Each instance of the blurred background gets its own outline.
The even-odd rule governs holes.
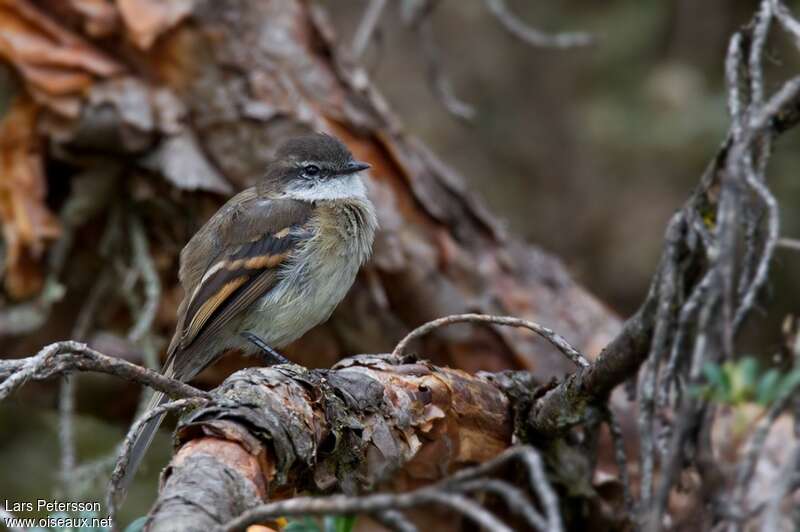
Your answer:
[[[496,21],[488,17],[482,1],[443,2],[433,16],[437,39],[455,94],[477,109],[475,120],[468,126],[447,113],[425,84],[425,70],[415,35],[396,25],[383,24],[383,40],[365,58],[379,86],[409,130],[433,147],[446,161],[456,167],[495,214],[506,221],[510,231],[556,254],[580,281],[623,317],[632,313],[643,298],[660,254],[667,220],[691,192],[725,136],[728,125],[723,67],[728,42],[734,30],[747,23],[759,3],[755,0],[673,0],[653,3],[634,0],[570,0],[543,2],[508,1],[513,11],[535,28],[550,32],[585,30],[598,38],[594,46],[561,50],[531,48],[505,32]],[[778,141],[769,175],[781,206],[781,235],[800,238],[800,134],[795,130]],[[760,341],[777,342],[780,321],[787,312],[798,312],[800,254],[784,250],[778,253],[771,280],[771,318],[750,321]],[[357,25],[365,2],[337,1],[332,14],[345,41]],[[797,71],[798,63],[788,38],[771,43],[771,68],[776,76]]]
[[[594,46],[564,50],[532,48],[507,34],[477,0],[444,0],[436,12],[433,22],[445,69],[458,96],[476,108],[476,118],[467,125],[448,114],[429,89],[417,37],[394,21],[395,13],[388,10],[375,41],[362,58],[377,85],[408,132],[420,138],[466,178],[470,187],[507,226],[508,231],[557,255],[580,282],[622,317],[631,314],[642,300],[660,254],[666,221],[688,196],[724,138],[728,123],[723,86],[723,63],[730,34],[749,20],[758,3],[754,0],[596,0],[508,1],[513,11],[532,26],[549,32],[583,30],[598,37]],[[43,407],[52,401],[52,392],[37,405],[36,396],[46,385],[30,384],[31,390],[0,405],[0,500],[10,493],[22,500],[40,497],[44,486],[53,485],[59,444],[55,411]],[[753,354],[766,357],[778,348],[781,319],[788,313],[798,311],[800,252],[778,250],[768,289],[769,311],[749,321],[746,344]],[[781,208],[781,235],[800,239],[800,131],[796,130],[779,138],[768,174]],[[130,411],[134,405],[125,401],[87,407],[80,397],[114,395],[114,383],[102,377],[86,376],[77,401],[83,406],[76,428],[81,456],[100,456],[124,435],[125,426],[105,424],[92,412]],[[170,454],[166,435],[153,446],[147,462],[153,464],[140,478],[123,513],[123,521],[145,513],[154,493],[158,468]],[[359,0],[328,0],[319,3],[329,8],[342,46],[349,45],[367,2]],[[772,73],[776,80],[800,66],[788,40],[769,43]],[[90,489],[101,494],[102,482]]]

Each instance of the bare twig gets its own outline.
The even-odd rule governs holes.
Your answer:
[[[664,254],[659,275],[657,291],[659,303],[656,311],[654,332],[648,356],[640,371],[638,395],[639,405],[639,424],[641,447],[640,455],[641,483],[641,506],[649,506],[651,498],[655,456],[654,433],[655,396],[658,379],[658,371],[664,354],[669,350],[671,340],[669,332],[672,328],[674,320],[674,309],[676,305],[678,278],[678,257],[685,232],[685,223],[682,213],[675,214],[667,227]]]
[[[630,480],[628,472],[628,462],[622,430],[610,406],[606,410],[605,420],[607,424],[614,448],[614,455],[618,470],[619,478],[623,488],[623,498],[626,510],[632,514],[634,510],[634,502],[632,493],[630,487]]]
[[[280,515],[338,515],[359,513],[381,516],[388,510],[397,511],[424,505],[436,504],[446,506],[467,517],[488,530],[512,531],[495,516],[467,497],[462,496],[457,492],[487,491],[497,494],[526,519],[532,527],[538,530],[555,532],[563,529],[558,510],[558,501],[544,474],[539,454],[530,447],[511,448],[491,461],[472,468],[462,470],[436,484],[403,494],[381,494],[362,496],[335,495],[324,497],[300,497],[284,501],[268,503],[248,511],[223,526],[224,531],[244,530],[250,525]],[[543,519],[517,489],[502,481],[484,477],[490,472],[516,458],[521,459],[528,469],[530,481],[547,513],[547,521]]]
[[[770,430],[777,419],[790,406],[792,401],[800,391],[800,381],[790,389],[784,391],[783,395],[777,398],[753,431],[746,445],[744,454],[740,458],[736,477],[736,481],[731,493],[731,506],[740,515],[747,514],[747,502],[746,497],[752,484],[751,480],[754,474]],[[794,353],[794,368],[800,368],[800,349]],[[735,530],[740,530],[741,522],[736,520],[731,527]]]
[[[594,37],[588,33],[576,32],[549,34],[528,25],[511,12],[504,0],[484,0],[489,11],[500,23],[507,32],[531,46],[547,48],[566,49],[590,45],[594,43]]]
[[[780,238],[777,242],[777,246],[780,247],[796,251],[800,251],[800,239]]]
[[[325,497],[300,497],[266,504],[250,510],[222,527],[221,531],[232,532],[244,530],[250,525],[279,516],[314,515],[374,514],[382,513],[388,509],[404,510],[424,505],[439,504],[448,507],[468,517],[487,530],[506,532],[512,532],[512,529],[505,525],[496,517],[473,501],[461,495],[438,491],[431,488],[424,488],[409,493],[399,494],[379,494],[364,496],[354,496],[336,495]]]
[[[520,446],[510,448],[491,460],[472,468],[459,471],[443,482],[459,482],[485,475],[514,460],[520,460],[525,467],[528,474],[528,484],[536,493],[545,509],[548,523],[549,530],[561,530],[563,526],[558,506],[558,497],[547,480],[540,455],[531,447],[527,446]]]
[[[648,358],[639,377],[640,422],[642,450],[641,500],[639,506],[640,522],[645,530],[661,530],[670,492],[689,448],[701,444],[691,440],[710,408],[716,408],[706,400],[683,392],[685,384],[699,385],[703,364],[734,355],[734,335],[746,318],[767,278],[779,232],[778,204],[766,184],[766,172],[773,137],[784,130],[781,121],[796,124],[796,109],[800,99],[800,83],[797,78],[789,80],[771,97],[765,96],[762,60],[772,18],[781,3],[764,0],[752,24],[731,38],[725,68],[731,124],[728,139],[701,183],[701,187],[681,211],[687,230],[680,239],[683,250],[659,267],[658,311],[653,314],[653,337]],[[757,453],[775,414],[771,411],[754,435],[755,439],[739,469],[737,486],[746,486],[752,476]],[[739,490],[733,500],[718,516],[728,521],[724,515],[745,515],[743,491]],[[660,479],[653,475],[656,467],[652,433],[665,433],[667,443],[660,451]],[[670,339],[672,343],[665,369],[660,369],[660,356]],[[653,383],[658,381],[661,372],[655,409],[652,400]],[[659,485],[656,494],[652,489],[657,480]]]
[[[61,452],[61,466],[60,477],[62,484],[70,495],[75,495],[73,489],[76,484],[73,480],[72,475],[77,465],[73,423],[77,383],[75,379],[66,376],[61,383],[58,407],[59,411],[59,440]],[[92,287],[89,294],[76,319],[72,332],[72,337],[79,342],[85,340],[92,327],[97,307],[110,285],[111,279],[110,270],[104,269]]]
[[[767,233],[755,273],[746,291],[742,297],[739,307],[734,318],[734,327],[737,328],[741,325],[755,301],[757,294],[766,281],[771,260],[778,240],[779,230],[779,217],[777,201],[760,178],[748,172],[746,179],[747,184],[757,193],[767,210],[768,221],[767,226]]]
[[[351,53],[356,60],[361,57],[369,43],[382,13],[387,4],[387,0],[370,0],[359,25],[355,33],[351,47]]]
[[[794,17],[790,11],[781,0],[771,0],[772,6],[775,16],[783,28],[793,37],[796,46],[800,49],[800,22]]]
[[[104,373],[149,386],[171,397],[208,397],[207,393],[186,384],[164,376],[157,372],[122,360],[107,356],[90,348],[85,344],[74,341],[64,341],[51,344],[42,349],[34,356],[21,359],[0,360],[0,400],[4,399],[28,380],[41,380],[60,375],[66,375],[76,371],[86,371]]]
[[[75,382],[76,381],[68,376],[63,379],[61,385],[59,395],[59,446],[61,451],[60,458],[60,469],[59,474],[62,485],[69,489],[71,488],[70,477],[76,466],[76,455],[74,435]]]
[[[441,327],[457,323],[485,323],[523,328],[533,331],[548,341],[562,353],[579,368],[586,368],[590,366],[589,361],[576,349],[572,346],[562,337],[550,329],[533,322],[512,317],[506,317],[476,314],[461,314],[448,316],[431,321],[413,330],[397,344],[392,354],[397,357],[401,357],[407,349],[409,343]]]
[[[161,295],[161,284],[150,254],[148,241],[143,226],[138,218],[131,217],[129,224],[134,266],[138,269],[142,277],[145,295],[145,303],[138,315],[135,324],[128,334],[128,339],[134,342],[139,342],[149,331],[155,318]]]
[[[751,41],[748,62],[748,72],[750,76],[750,104],[753,108],[757,108],[762,105],[764,96],[764,88],[763,71],[761,63],[765,44],[772,20],[772,6],[770,1],[763,1],[755,18],[755,24]]]
[[[772,492],[767,501],[764,513],[761,530],[764,532],[770,532],[781,530],[780,522],[781,520],[781,510],[785,503],[784,499],[800,479],[800,444],[796,444],[794,448],[791,452],[791,458],[787,464],[783,468],[783,473],[775,484]]]
[[[707,272],[702,279],[694,288],[692,292],[683,305],[678,318],[677,329],[674,335],[670,357],[661,377],[662,381],[657,402],[657,409],[661,410],[667,406],[668,399],[670,390],[673,384],[678,384],[676,374],[678,360],[683,348],[683,340],[687,335],[690,322],[695,316],[711,284],[712,278],[711,272]]]
[[[439,4],[439,0],[416,0],[403,3],[403,19],[417,34],[426,66],[428,82],[434,94],[447,112],[460,120],[470,122],[476,115],[475,108],[457,96],[446,73],[440,48],[437,44],[432,18],[433,13]],[[529,26],[512,13],[504,0],[483,0],[490,13],[508,33],[531,46],[555,49],[568,49],[593,44],[594,38],[590,35],[582,32],[549,34]],[[356,57],[362,55],[385,4],[385,0],[372,0],[363,17],[353,42],[353,50]]]
[[[524,493],[510,483],[495,479],[478,479],[480,480],[469,481],[453,487],[454,490],[469,492],[478,492],[483,491],[496,495],[506,503],[508,509],[524,518],[527,523],[532,529],[544,531],[548,531],[548,524],[528,501]]]
[[[10,520],[17,519],[12,513],[1,507],[0,508],[0,519],[9,532],[25,532],[25,529],[18,527],[11,527]]]
[[[373,517],[379,522],[388,528],[397,532],[418,532],[418,528],[407,518],[399,511],[391,509],[374,514]]]
[[[426,65],[427,77],[434,94],[446,110],[455,117],[463,121],[471,121],[476,113],[475,108],[458,97],[453,90],[450,80],[445,73],[441,51],[436,41],[431,14],[427,14],[419,18],[414,27],[418,35]]]

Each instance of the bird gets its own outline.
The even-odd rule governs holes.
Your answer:
[[[235,348],[247,353],[262,352],[271,363],[287,361],[273,349],[280,348],[299,338],[313,327],[327,320],[351,287],[360,268],[369,258],[378,223],[375,210],[360,175],[371,166],[356,160],[346,146],[333,136],[321,132],[289,139],[281,145],[254,186],[243,190],[229,200],[202,226],[181,251],[178,276],[185,295],[179,306],[177,324],[161,373],[185,383],[220,358],[226,350]],[[163,418],[163,414],[144,423],[134,437],[130,458],[118,493],[123,498]],[[164,393],[154,393],[145,413],[167,401]]]

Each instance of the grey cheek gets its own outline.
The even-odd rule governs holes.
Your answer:
[[[291,183],[287,189],[288,191],[297,192],[301,192],[309,190],[313,187],[313,182],[304,179],[302,180],[296,180]]]

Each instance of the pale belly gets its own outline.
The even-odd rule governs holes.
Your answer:
[[[376,222],[371,204],[363,201],[356,201],[345,207],[321,209],[319,232],[286,266],[277,285],[255,303],[251,312],[247,312],[237,328],[239,332],[250,332],[260,337],[271,347],[280,348],[300,337],[313,327],[327,320],[352,286],[358,271],[370,254]]]
[[[240,326],[240,332],[251,332],[262,338],[270,346],[280,348],[300,337],[313,327],[327,320],[352,286],[360,264],[353,258],[342,257],[338,264],[327,263],[326,267],[312,271],[308,268],[301,268],[282,279],[271,291],[254,304],[254,312],[249,313]]]

